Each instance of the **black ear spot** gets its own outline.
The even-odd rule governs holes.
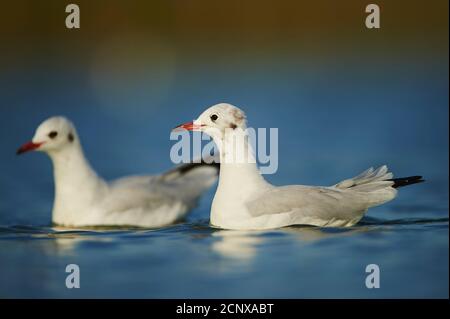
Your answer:
[[[70,134],[69,132],[68,137],[69,142],[73,142],[74,140],[74,136],[71,132]]]
[[[233,130],[237,128],[237,125],[233,123],[231,123],[230,126],[230,128],[234,129]]]

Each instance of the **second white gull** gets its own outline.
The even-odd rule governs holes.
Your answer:
[[[53,223],[58,225],[72,227],[97,226],[132,226],[154,228],[168,225],[180,220],[196,205],[198,200],[203,193],[216,182],[218,168],[210,165],[200,163],[182,165],[160,175],[148,176],[131,176],[108,182],[98,176],[85,157],[77,131],[71,121],[64,117],[56,116],[48,119],[39,125],[32,140],[18,149],[18,155],[33,150],[46,152],[52,160],[54,173],[55,193],[52,216]]]

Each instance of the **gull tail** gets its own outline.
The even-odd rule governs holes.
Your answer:
[[[384,165],[376,169],[372,168],[372,167],[355,177],[343,181],[333,186],[341,189],[352,189],[356,191],[361,191],[366,192],[375,191],[379,189],[383,189],[392,186],[392,181],[393,175],[388,169],[386,165]]]
[[[421,177],[423,176],[411,176],[409,177],[399,178],[389,179],[387,180],[395,183],[390,187],[396,188],[400,188],[401,187],[410,185],[423,182],[426,181]]]
[[[402,178],[393,178],[393,174],[388,169],[385,164],[377,169],[370,168],[359,175],[350,179],[345,180],[333,186],[339,189],[352,190],[364,195],[369,206],[370,207],[379,205],[391,200],[397,195],[397,188],[422,182],[424,181],[422,176],[414,176]]]
[[[389,172],[387,167],[388,166],[384,165],[375,170],[371,168],[365,171],[359,175],[350,179],[345,180],[333,186],[342,189],[347,189],[351,188],[355,190],[371,191],[386,187],[399,188],[405,186],[423,182],[426,181],[420,176],[413,176],[401,178],[393,178],[393,174]]]

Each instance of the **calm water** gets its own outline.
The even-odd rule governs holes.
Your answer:
[[[240,70],[240,77],[211,65],[195,68],[181,65],[177,72],[158,90],[146,89],[158,83],[150,74],[146,86],[124,86],[123,90],[111,90],[108,96],[90,85],[84,69],[36,72],[31,75],[25,70],[8,71],[1,76],[0,159],[3,168],[0,180],[0,297],[277,297],[303,298],[318,297],[448,297],[449,252],[448,211],[448,73],[448,65],[414,66],[396,63],[367,71],[367,67],[350,70],[343,66],[324,70],[314,70],[302,64],[273,65],[263,71],[254,65]],[[275,184],[301,183],[330,185],[372,166],[387,164],[397,176],[422,174],[428,182],[402,189],[397,199],[386,205],[371,210],[360,224],[347,229],[297,227],[261,232],[238,232],[213,229],[208,225],[209,207],[215,189],[204,195],[199,207],[190,214],[186,222],[162,229],[63,229],[50,227],[53,187],[50,161],[42,154],[14,155],[16,147],[31,138],[37,124],[50,115],[63,114],[73,119],[78,128],[87,156],[100,174],[108,179],[130,174],[156,173],[171,167],[169,132],[176,124],[190,120],[206,107],[221,101],[227,101],[243,107],[253,127],[279,127],[279,171],[267,178]],[[71,263],[79,264],[81,271],[81,288],[69,290],[65,286],[65,266]],[[379,265],[381,272],[381,289],[365,288],[365,266],[373,263]]]

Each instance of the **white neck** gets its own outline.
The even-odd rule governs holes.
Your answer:
[[[225,192],[228,194],[241,193],[250,193],[254,190],[267,186],[268,184],[264,179],[258,169],[253,149],[249,141],[249,137],[247,132],[240,129],[234,130],[227,130],[222,139],[216,138],[215,141],[220,151],[221,159],[221,163],[219,181],[218,191]]]
[[[72,220],[82,218],[82,214],[89,214],[87,209],[95,199],[99,197],[107,188],[107,184],[93,170],[84,156],[82,148],[79,142],[75,141],[73,145],[70,145],[61,150],[56,151],[52,151],[48,153],[53,163],[55,188],[55,197],[53,211],[53,222],[59,224],[70,224]]]
[[[242,138],[242,132],[234,132],[232,131],[224,134],[223,138],[217,137],[213,137],[219,149],[221,156],[219,183],[213,201],[211,209],[211,223],[216,226],[228,228],[236,228],[241,222],[249,217],[245,205],[246,201],[252,196],[273,186],[266,182],[258,170],[252,148],[247,138]],[[244,163],[241,159],[247,159]]]

